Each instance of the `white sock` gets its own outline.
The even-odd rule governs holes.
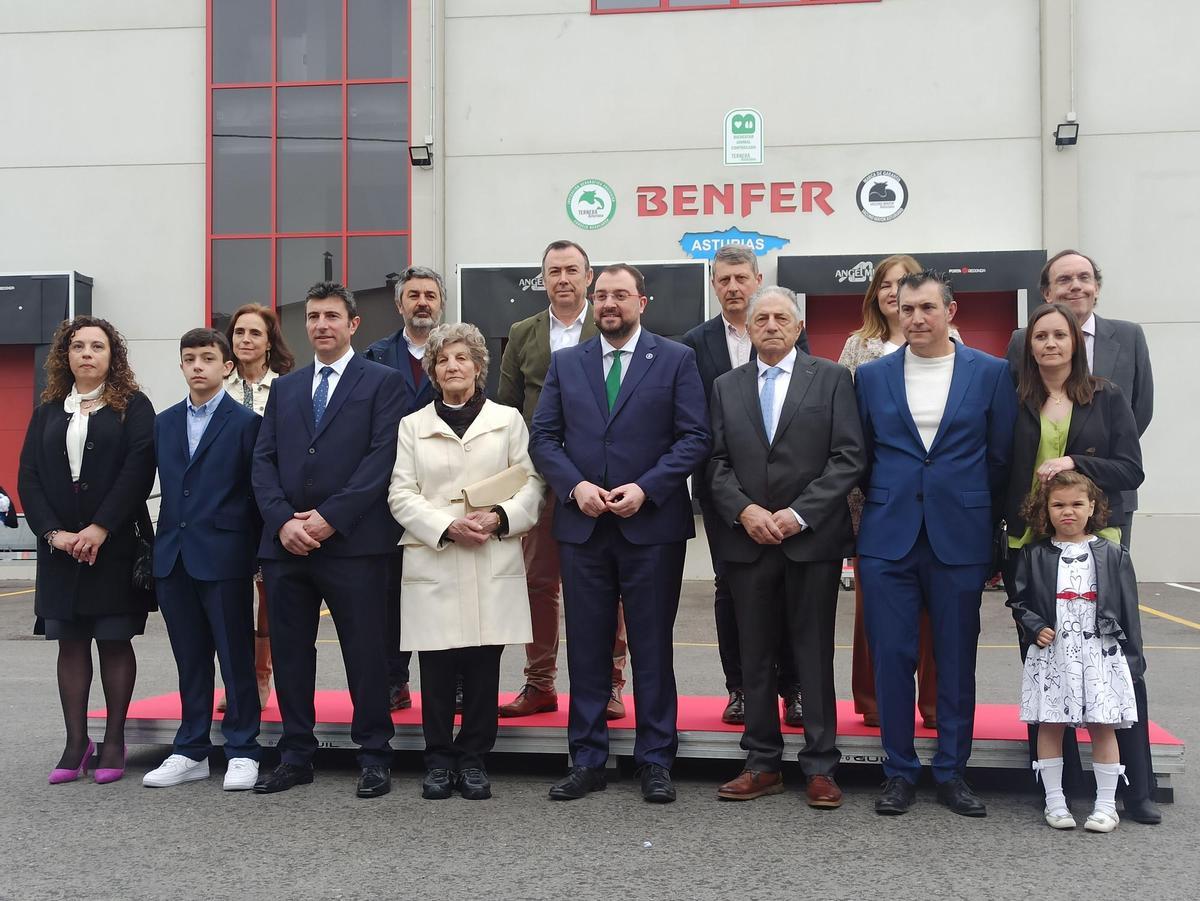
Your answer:
[[[1112,815],[1116,814],[1115,801],[1115,792],[1120,778],[1125,772],[1125,767],[1120,764],[1106,764],[1093,762],[1093,770],[1097,785],[1097,793],[1094,810]]]
[[[1062,757],[1032,761],[1032,766],[1035,772],[1035,780],[1039,775],[1044,787],[1046,801],[1045,805],[1047,810],[1056,815],[1065,815],[1069,813],[1062,787],[1064,764]]]

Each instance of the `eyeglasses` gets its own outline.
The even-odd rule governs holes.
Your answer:
[[[641,296],[631,292],[623,290],[619,290],[614,292],[600,291],[594,292],[593,297],[594,302],[599,303],[603,303],[610,299],[618,303],[623,303],[633,297]]]

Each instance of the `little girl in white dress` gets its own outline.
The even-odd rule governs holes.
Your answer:
[[[1123,597],[1134,580],[1119,578],[1123,568],[1130,566],[1127,551],[1093,533],[1104,526],[1107,510],[1102,492],[1085,476],[1068,470],[1041,487],[1030,505],[1029,521],[1051,538],[1022,547],[1011,605],[1030,648],[1024,663],[1020,715],[1023,722],[1039,724],[1036,769],[1041,775],[1046,794],[1045,820],[1054,828],[1069,829],[1076,825],[1062,794],[1062,738],[1065,725],[1089,729],[1097,791],[1095,809],[1085,823],[1085,830],[1110,833],[1118,823],[1114,798],[1118,780],[1123,773],[1114,730],[1137,722],[1135,694],[1126,648],[1140,659],[1140,627],[1130,628],[1130,608],[1136,618],[1136,598]]]

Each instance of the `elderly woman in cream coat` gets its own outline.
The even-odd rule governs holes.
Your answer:
[[[426,774],[421,792],[426,799],[445,799],[457,789],[465,798],[480,800],[492,795],[483,760],[496,739],[500,657],[504,645],[529,643],[532,632],[520,536],[535,525],[544,497],[544,483],[535,471],[527,451],[528,433],[519,411],[490,401],[483,396],[489,357],[483,336],[473,324],[439,325],[429,336],[424,364],[435,392],[435,402],[404,418],[399,425],[397,456],[389,491],[389,504],[394,517],[405,527],[401,603],[401,649],[419,651]],[[457,737],[452,737],[457,674],[463,678],[463,723]]]

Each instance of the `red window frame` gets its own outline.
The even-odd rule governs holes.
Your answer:
[[[758,9],[778,7],[826,5],[834,4],[881,2],[881,0],[771,0],[771,2],[743,2],[743,0],[725,0],[724,5],[703,5],[669,6],[669,0],[659,0],[659,6],[636,9],[598,9],[598,0],[591,0],[591,15],[600,15],[669,12],[702,11],[733,9]]]
[[[213,323],[212,262],[214,240],[270,239],[270,308],[278,311],[278,239],[319,238],[341,239],[342,284],[350,284],[351,262],[348,251],[349,239],[359,237],[405,237],[411,257],[412,193],[412,166],[405,166],[405,177],[408,182],[408,228],[401,230],[349,230],[349,160],[348,105],[349,87],[357,85],[408,84],[408,119],[410,134],[412,126],[412,2],[408,4],[409,73],[406,77],[354,79],[348,77],[349,53],[348,0],[341,0],[342,69],[340,79],[312,81],[279,81],[278,76],[278,0],[270,0],[271,39],[270,80],[265,82],[213,83],[213,0],[206,0],[206,60],[205,267],[205,316],[208,323]],[[341,230],[321,232],[280,232],[278,228],[277,172],[278,168],[278,92],[280,88],[336,86],[341,88],[342,137],[342,165]],[[213,99],[215,91],[268,87],[271,91],[270,188],[270,231],[258,233],[214,234],[213,229]],[[409,260],[396,262],[407,266]]]

